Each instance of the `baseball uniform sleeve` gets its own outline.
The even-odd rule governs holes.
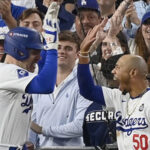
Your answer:
[[[80,89],[80,94],[87,99],[88,99],[95,102],[99,103],[103,105],[105,105],[102,89],[100,86],[98,86],[94,85],[94,81],[91,75],[89,67],[89,64],[78,64],[78,70],[77,74],[78,78],[78,82]]]

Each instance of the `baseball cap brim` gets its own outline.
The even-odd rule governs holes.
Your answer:
[[[141,24],[142,24],[148,19],[150,19],[150,11],[146,12],[142,18]]]

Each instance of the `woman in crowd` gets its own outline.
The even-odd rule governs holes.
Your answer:
[[[143,57],[147,63],[148,65],[148,70],[150,74],[150,11],[149,11],[145,13],[142,19],[141,24],[141,25],[138,30],[136,35],[135,39],[130,39],[129,42],[129,46],[131,54],[137,54]]]

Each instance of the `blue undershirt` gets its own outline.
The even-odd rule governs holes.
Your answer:
[[[103,94],[102,87],[94,85],[94,81],[91,75],[89,67],[89,64],[78,64],[78,70],[77,72],[78,82],[80,89],[80,94],[85,98],[98,103],[102,105],[105,105],[105,103]]]
[[[45,63],[42,68],[39,74],[33,78],[33,79],[28,85],[26,89],[26,93],[30,93],[35,94],[33,93],[40,94],[45,94],[52,93],[54,89],[54,87],[56,83],[57,66],[57,50],[49,50],[46,52],[46,56]]]

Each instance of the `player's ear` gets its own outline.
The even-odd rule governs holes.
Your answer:
[[[134,68],[130,70],[129,74],[131,78],[135,77],[137,74],[137,69]]]

